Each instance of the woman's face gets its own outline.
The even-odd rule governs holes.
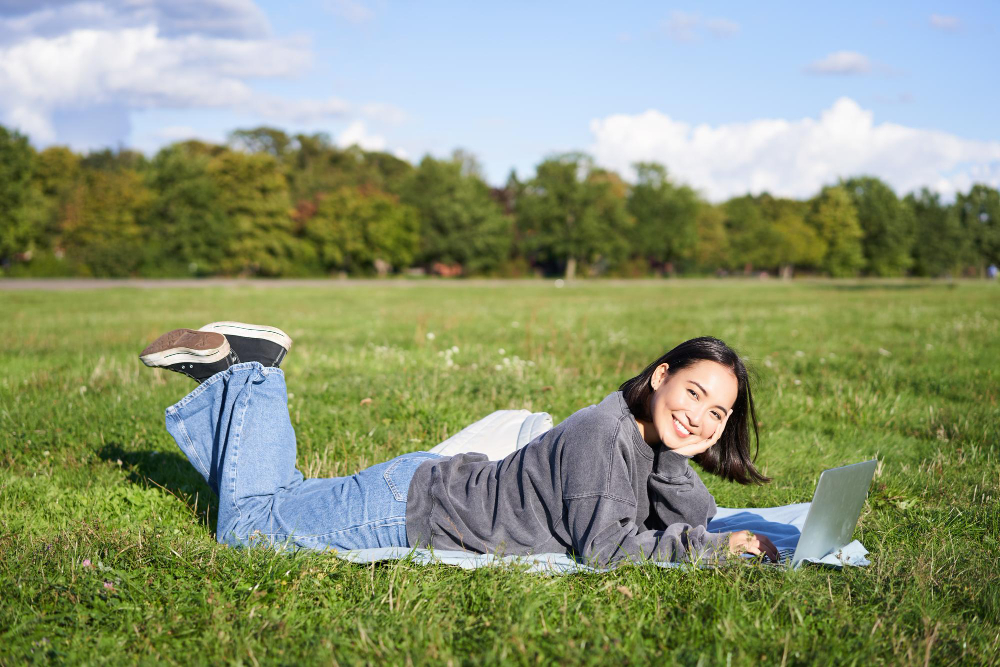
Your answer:
[[[673,450],[711,437],[733,407],[738,395],[738,382],[732,371],[726,367],[713,361],[699,361],[692,365],[671,373],[667,364],[662,364],[656,368],[651,379],[651,386],[654,391],[650,398],[649,411],[657,440]]]

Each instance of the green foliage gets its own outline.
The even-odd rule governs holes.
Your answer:
[[[562,291],[541,283],[498,286],[447,285],[296,287],[278,286],[4,292],[0,297],[0,637],[0,664],[464,664],[781,665],[991,665],[996,663],[1000,625],[1000,541],[1000,306],[994,284],[914,281],[791,283],[699,282],[610,284],[590,281]],[[496,408],[550,411],[557,422],[599,400],[677,341],[709,332],[736,346],[759,378],[754,387],[762,438],[757,464],[775,481],[762,487],[741,487],[698,472],[722,507],[756,507],[809,501],[821,470],[877,456],[881,462],[854,536],[870,550],[871,567],[839,570],[807,566],[791,572],[744,562],[713,570],[627,566],[611,572],[553,576],[525,573],[515,566],[468,570],[398,561],[359,566],[321,553],[283,554],[223,547],[214,541],[215,498],[163,428],[163,410],[195,387],[185,376],[142,367],[135,354],[164,330],[222,318],[279,325],[296,340],[284,364],[300,467],[308,477],[342,476],[408,451],[425,449]]]
[[[729,253],[729,240],[726,229],[726,216],[724,211],[721,207],[703,203],[699,209],[697,219],[697,240],[694,253],[697,265],[700,269],[713,271],[727,267],[732,264]]]
[[[206,167],[213,190],[218,193],[218,204],[229,225],[228,244],[225,255],[219,264],[221,271],[228,274],[275,276],[296,272],[295,264],[302,261],[307,252],[294,234],[287,184],[282,168],[274,157],[266,153],[225,152],[212,159]]]
[[[313,215],[303,222],[304,237],[316,250],[320,264],[325,271],[353,271],[386,273],[394,267],[407,267],[412,262],[419,242],[419,223],[416,210],[409,206],[399,204],[396,198],[376,190],[344,187],[320,200]]]
[[[912,193],[906,196],[903,201],[914,221],[915,241],[913,248],[913,273],[920,276],[936,277],[944,275],[960,275],[963,267],[968,261],[972,247],[964,224],[957,210],[942,204],[940,195],[924,188],[918,193]]]
[[[420,248],[416,261],[426,266],[439,262],[449,265],[461,264],[467,272],[480,273],[494,270],[509,257],[511,250],[511,222],[490,195],[490,190],[476,170],[463,160],[461,154],[457,154],[450,160],[438,160],[427,155],[401,186],[401,200],[417,209],[420,220]]]
[[[987,265],[1000,262],[1000,197],[996,189],[978,183],[951,204],[925,189],[900,199],[878,178],[860,176],[824,189],[808,202],[751,194],[712,206],[690,188],[673,182],[663,164],[638,163],[636,183],[627,185],[617,173],[596,167],[588,156],[577,152],[554,156],[539,164],[533,177],[521,182],[514,173],[503,187],[489,188],[473,155],[457,150],[449,160],[425,156],[417,166],[386,152],[336,147],[324,133],[290,135],[279,128],[263,126],[232,131],[227,146],[192,140],[168,146],[151,160],[134,150],[100,150],[81,156],[61,146],[35,152],[24,136],[0,126],[0,272],[7,276],[97,275],[102,276],[302,276],[344,271],[366,274],[445,265],[467,275],[526,276],[541,274],[632,276],[667,272],[766,271],[789,277],[795,272],[822,272],[832,276],[985,275]],[[414,214],[418,225],[414,249],[411,228]]]
[[[806,220],[825,244],[825,252],[820,263],[821,268],[833,277],[855,277],[864,265],[864,258],[862,244],[863,233],[859,224],[856,210],[848,194],[843,187],[837,186],[824,187],[819,195],[811,201]]]
[[[231,233],[215,182],[209,176],[210,157],[183,144],[178,144],[162,149],[152,162],[148,177],[149,188],[156,194],[144,221],[146,242],[144,248],[146,274],[172,274],[211,275],[220,271],[231,239]]]
[[[870,276],[895,276],[904,275],[912,263],[911,250],[914,240],[914,222],[910,209],[902,204],[891,188],[878,178],[864,176],[849,179],[840,183],[852,200],[857,211],[858,221],[863,232],[862,245],[865,261],[865,270]]]
[[[728,200],[723,207],[726,217],[726,230],[729,241],[731,257],[735,264],[734,268],[747,268],[768,269],[780,265],[779,246],[782,240],[778,231],[768,218],[758,198],[751,195],[746,195]]]
[[[590,157],[577,153],[570,153],[545,160],[537,168],[535,177],[527,182],[516,203],[517,225],[527,254],[543,264],[564,270],[567,278],[572,278],[578,261],[593,265],[612,264],[621,260],[628,251],[627,235],[632,225],[626,206],[626,187],[617,175],[594,167]]]
[[[41,194],[31,179],[35,169],[36,156],[26,137],[0,126],[0,264],[12,261],[15,255],[30,252],[33,248],[33,241],[37,235],[36,229],[42,218],[39,208],[42,202]]]
[[[692,258],[698,241],[698,219],[701,203],[695,191],[688,187],[674,185],[668,177],[666,168],[657,163],[637,163],[635,167],[638,181],[629,194],[627,208],[634,220],[630,238],[634,251],[657,266],[678,265]]]
[[[954,209],[962,228],[972,241],[975,259],[984,266],[989,264],[1000,265],[1000,193],[997,189],[980,184],[972,186],[969,193],[958,195]]]
[[[153,196],[145,185],[143,176],[133,169],[109,164],[108,168],[86,170],[82,185],[67,208],[62,226],[62,239],[68,261],[79,275],[119,277],[132,275],[140,265],[143,254],[143,232],[140,222],[147,214]]]

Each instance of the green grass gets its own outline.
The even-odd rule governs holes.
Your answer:
[[[560,290],[549,285],[418,287],[129,289],[71,292],[0,292],[0,662],[335,663],[703,663],[997,664],[1000,645],[1000,405],[1000,292],[995,285],[968,283],[735,283],[663,281],[628,285],[583,284]],[[607,573],[541,577],[511,568],[471,570],[394,562],[361,567],[319,554],[281,555],[221,547],[213,541],[214,499],[163,429],[163,409],[193,388],[188,378],[142,367],[135,354],[164,329],[234,319],[279,325],[296,340],[286,367],[300,466],[308,476],[344,475],[404,452],[429,448],[466,424],[496,409],[524,407],[551,412],[557,421],[601,398],[673,344],[695,335],[716,334],[746,354],[756,371],[762,438],[758,462],[774,483],[743,488],[703,476],[721,506],[763,506],[808,501],[820,470],[878,455],[881,463],[855,535],[872,551],[870,568],[787,572],[745,564],[710,571],[631,566]]]

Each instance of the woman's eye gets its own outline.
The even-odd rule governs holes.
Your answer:
[[[694,390],[688,389],[688,392],[692,397],[697,398],[697,394]]]
[[[716,412],[713,412],[711,413],[716,420],[721,420],[721,416],[720,414]]]

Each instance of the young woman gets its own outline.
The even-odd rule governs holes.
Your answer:
[[[145,364],[186,373],[201,385],[166,411],[167,430],[219,498],[217,540],[228,545],[262,544],[298,548],[348,550],[392,546],[419,547],[503,554],[569,553],[592,565],[607,566],[626,560],[705,561],[745,552],[777,559],[777,550],[766,537],[747,532],[710,534],[705,527],[716,511],[715,501],[689,463],[693,458],[705,471],[744,484],[769,481],[755,469],[750,453],[750,427],[757,422],[746,369],[737,354],[722,341],[709,337],[695,338],[676,346],[599,403],[583,409],[499,462],[473,452],[444,458],[427,452],[408,453],[345,478],[307,479],[295,467],[296,443],[288,412],[285,379],[279,364],[292,340],[278,328],[217,321],[198,330],[179,329],[163,334],[139,355]]]

